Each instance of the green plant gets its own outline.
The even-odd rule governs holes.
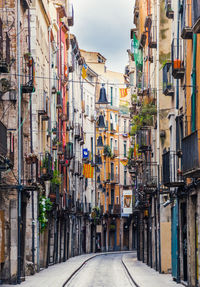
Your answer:
[[[112,157],[112,151],[109,145],[104,145],[104,155],[108,157]]]
[[[142,103],[141,109],[140,110],[138,114],[134,116],[132,122],[132,126],[131,130],[130,135],[132,135],[136,134],[138,130],[142,128],[144,126],[152,126],[153,124],[153,119],[157,112],[156,107],[153,103],[146,103],[148,104]]]
[[[95,224],[99,222],[98,221],[100,220],[100,210],[98,206],[95,206],[92,210],[91,216],[94,221]]]
[[[130,147],[128,153],[128,159],[129,159],[133,158],[134,150],[134,148]]]
[[[58,142],[58,140],[56,136],[54,139],[53,137],[52,144],[52,145],[56,145]]]
[[[60,185],[61,183],[61,177],[59,171],[55,169],[53,172],[53,178],[51,179],[51,183],[56,185]]]
[[[49,164],[49,161],[47,156],[45,152],[45,155],[42,160],[42,168],[48,168]]]
[[[52,207],[52,203],[49,198],[47,198],[43,195],[39,197],[39,215],[38,219],[40,223],[41,232],[43,232],[47,226],[48,221],[48,217],[47,215],[50,210],[51,212]]]

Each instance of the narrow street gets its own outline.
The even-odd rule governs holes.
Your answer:
[[[131,281],[128,274],[125,269],[122,263],[122,259],[123,253],[121,254],[115,254],[98,256],[87,263],[65,286],[70,287],[75,287],[79,286],[84,287],[101,287],[105,286],[108,287],[112,286],[113,287],[134,286]]]

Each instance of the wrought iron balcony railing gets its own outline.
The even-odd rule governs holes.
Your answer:
[[[111,184],[115,184],[119,183],[119,174],[109,173],[108,178],[110,178],[110,182]]]
[[[181,37],[184,39],[192,39],[193,34],[192,30],[191,11],[191,1],[193,0],[187,0],[183,1],[182,7],[181,24]]]
[[[42,154],[40,157],[40,163],[41,161],[40,169],[40,173],[41,179],[45,180],[43,181],[47,181],[51,179],[52,179],[53,173],[53,169],[52,167],[53,163],[51,154],[49,152],[45,152],[45,154]]]
[[[178,187],[182,185],[184,185],[184,180],[182,175],[181,166],[181,159],[177,156],[176,152],[172,151],[166,151],[162,156],[163,169],[162,172],[162,181],[165,186],[172,187]]]
[[[192,16],[193,14],[192,20],[193,32],[196,33],[200,33],[200,2],[197,0],[193,0],[192,3]]]
[[[156,49],[157,47],[157,32],[156,21],[154,21],[156,20],[152,21],[150,28],[148,37],[149,47],[152,48]]]
[[[23,55],[25,56],[21,58],[21,65],[22,69],[21,71],[22,75],[21,80],[22,80],[21,85],[21,92],[24,93],[31,93],[35,91],[35,63],[33,57],[28,53]]]
[[[1,18],[0,19],[0,73],[9,73],[10,69],[11,60],[10,55],[10,39],[8,33],[3,31],[3,22]]]
[[[140,152],[150,151],[151,149],[150,141],[151,133],[151,129],[149,128],[144,128],[140,129],[137,133],[137,137],[138,149]]]
[[[174,94],[174,89],[172,73],[172,64],[170,63],[166,63],[163,68],[163,94],[167,96],[173,96]]]
[[[1,138],[0,143],[0,155],[6,156],[7,154],[7,129],[5,125],[0,121],[0,134]]]
[[[198,130],[183,138],[182,141],[182,152],[183,154],[182,159],[182,163],[183,169],[182,167],[183,174],[186,178],[187,177],[195,178],[200,176],[200,155],[199,151],[200,145],[200,134],[199,130]]]
[[[172,9],[172,3],[171,2],[173,1],[169,0],[165,0],[165,4],[166,16],[167,18],[172,19],[174,18],[174,11]]]
[[[144,162],[143,165],[142,173],[144,181],[144,185],[147,187],[156,187],[157,185],[157,163],[155,162]]]
[[[171,48],[172,66],[172,74],[175,79],[181,79],[183,78],[185,73],[185,70],[183,58],[182,52],[183,54],[182,48],[181,41],[180,39],[176,39],[174,38],[172,42]]]

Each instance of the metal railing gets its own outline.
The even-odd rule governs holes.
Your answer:
[[[119,183],[119,174],[110,173],[108,174],[108,178],[109,178],[111,183]]]
[[[183,172],[184,176],[193,177],[198,177],[200,173],[199,171],[200,169],[199,150],[200,139],[200,135],[199,130],[198,130],[183,138],[182,141],[182,150],[183,154],[182,158]]]
[[[145,151],[149,149],[150,147],[150,140],[151,132],[150,128],[144,128],[140,129],[137,133],[137,142],[139,151]]]
[[[192,3],[192,16],[193,14],[192,21],[193,30],[195,33],[199,32],[200,28],[199,30],[200,26],[200,2],[196,0],[193,0]]]
[[[182,45],[182,41],[183,40],[174,38],[172,42],[171,49],[172,68],[172,74],[174,78],[179,79],[183,78],[185,69],[184,66],[183,54]]]
[[[1,138],[0,143],[0,154],[4,156],[6,156],[7,152],[7,129],[5,125],[0,121],[0,134]]]
[[[174,94],[174,89],[172,73],[172,64],[170,63],[166,63],[163,68],[163,94],[165,94],[167,96],[173,96]]]
[[[11,60],[10,57],[10,41],[11,41],[9,37],[8,33],[3,31],[4,24],[1,18],[0,19],[0,72],[4,73],[8,73],[10,69],[9,70]],[[5,42],[4,40],[5,38]]]
[[[163,169],[162,172],[162,181],[164,185],[171,187],[177,187],[183,184],[184,184],[184,182],[181,169],[181,159],[179,158],[178,157],[175,151],[166,151],[162,156]]]

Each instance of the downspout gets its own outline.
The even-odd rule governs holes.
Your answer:
[[[159,68],[160,64],[159,62],[160,44],[160,39],[159,35],[160,31],[160,0],[157,0],[157,52],[156,59],[157,67],[156,72],[157,84],[156,82],[157,90],[157,223],[158,229],[157,227],[158,245],[158,266],[158,270],[160,274],[161,272],[161,243],[160,224],[160,76],[159,78],[160,72]]]
[[[18,190],[17,188],[18,194],[17,193],[18,209],[17,213],[18,221],[18,231],[17,252],[17,283],[21,284],[21,198],[22,194],[21,179],[21,156],[22,152],[21,139],[21,73],[20,56],[21,52],[20,37],[21,33],[20,32],[20,20],[21,16],[20,9],[20,0],[18,0],[17,3],[17,63],[18,83]]]
[[[32,260],[34,268],[35,271],[35,224],[34,205],[34,192],[32,189],[31,194],[32,212]],[[30,148],[32,154],[33,152],[33,141],[32,122],[32,95],[31,93],[29,94],[30,98]],[[28,8],[28,48],[30,54],[31,52],[31,38],[30,19],[30,8]],[[33,164],[31,164],[31,179],[33,182]],[[31,76],[31,72],[29,68],[29,80],[31,80],[30,78]],[[33,65],[33,62],[32,63]]]
[[[191,103],[192,107],[191,117],[192,121],[192,131],[193,133],[196,129],[196,62],[197,44],[197,35],[193,33],[193,62],[192,79],[192,99]]]

